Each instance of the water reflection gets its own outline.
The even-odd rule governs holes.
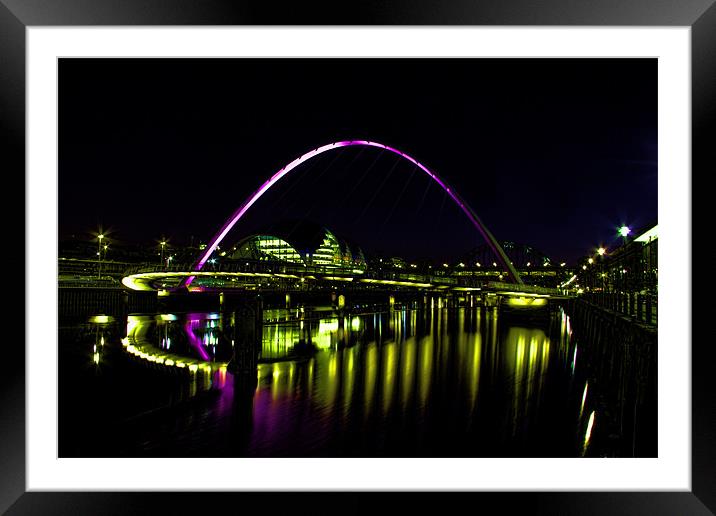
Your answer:
[[[577,455],[585,453],[594,424],[594,412],[587,408],[587,384],[573,382],[577,352],[567,317],[559,312],[539,321],[509,320],[495,308],[443,308],[440,299],[425,310],[396,309],[380,313],[353,314],[295,309],[265,311],[259,342],[255,343],[256,364],[252,374],[233,374],[230,361],[235,352],[253,344],[246,342],[241,315],[230,313],[165,314],[128,317],[124,347],[141,360],[185,374],[189,397],[211,390],[219,393],[209,401],[207,425],[227,431],[231,453],[239,455],[465,455],[516,454]],[[550,428],[557,423],[564,425],[557,432]],[[552,417],[566,411],[571,417]]]
[[[105,350],[105,345],[112,337],[112,329],[114,321],[114,317],[103,315],[98,315],[89,318],[91,339],[87,339],[91,342],[91,361],[98,369],[101,364],[102,356]]]

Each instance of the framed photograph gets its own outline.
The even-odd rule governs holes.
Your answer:
[[[711,347],[691,332],[709,304],[692,300],[691,277],[707,264],[692,250],[692,233],[702,222],[691,211],[693,180],[713,168],[716,9],[710,1],[649,5],[632,2],[599,7],[556,1],[537,7],[522,2],[437,9],[424,2],[408,8],[363,6],[353,11],[223,3],[169,6],[20,2],[5,1],[0,10],[4,168],[26,194],[24,248],[25,294],[25,347],[9,346],[4,380],[1,507],[9,513],[94,514],[121,503],[123,512],[196,512],[211,504],[262,504],[271,495],[271,511],[291,510],[298,503],[325,503],[327,493],[360,512],[380,501],[375,491],[406,492],[409,510],[445,505],[440,492],[522,514],[712,514],[715,510],[714,391],[708,382]]]

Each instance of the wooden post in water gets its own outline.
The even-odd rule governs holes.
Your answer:
[[[263,313],[262,300],[259,296],[253,302],[249,301],[238,307],[234,314],[234,339],[233,356],[229,364],[230,370],[236,375],[256,375],[263,327]]]

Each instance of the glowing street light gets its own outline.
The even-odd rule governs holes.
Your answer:
[[[588,260],[589,265],[590,264],[593,264],[594,263],[594,259],[590,257]]]
[[[624,225],[619,228],[619,235],[625,238],[631,233],[631,229],[628,226]]]
[[[97,252],[98,258],[98,278],[101,278],[101,269],[102,257],[101,253],[102,247],[102,241],[104,237],[104,233],[100,233],[99,235],[98,233],[98,254]]]
[[[601,256],[604,256],[605,252],[606,254],[606,249],[602,247],[600,247],[597,249],[597,253]]]
[[[160,259],[160,263],[163,263],[164,261],[164,257],[163,259],[165,247],[167,243],[164,239],[160,243],[161,248]]]

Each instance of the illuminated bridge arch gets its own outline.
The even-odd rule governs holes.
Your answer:
[[[394,153],[412,163],[425,173],[441,187],[453,200],[483,236],[498,260],[505,268],[512,281],[519,284],[523,283],[521,279],[502,248],[471,207],[451,188],[436,174],[412,157],[399,150],[377,142],[361,140],[350,140],[332,143],[314,149],[300,156],[275,173],[252,194],[243,203],[226,221],[208,244],[204,252],[193,266],[193,270],[200,271],[220,243],[254,203],[276,183],[294,169],[303,163],[325,152],[344,147],[359,146],[379,148]],[[185,285],[190,284],[194,277],[189,277]]]

